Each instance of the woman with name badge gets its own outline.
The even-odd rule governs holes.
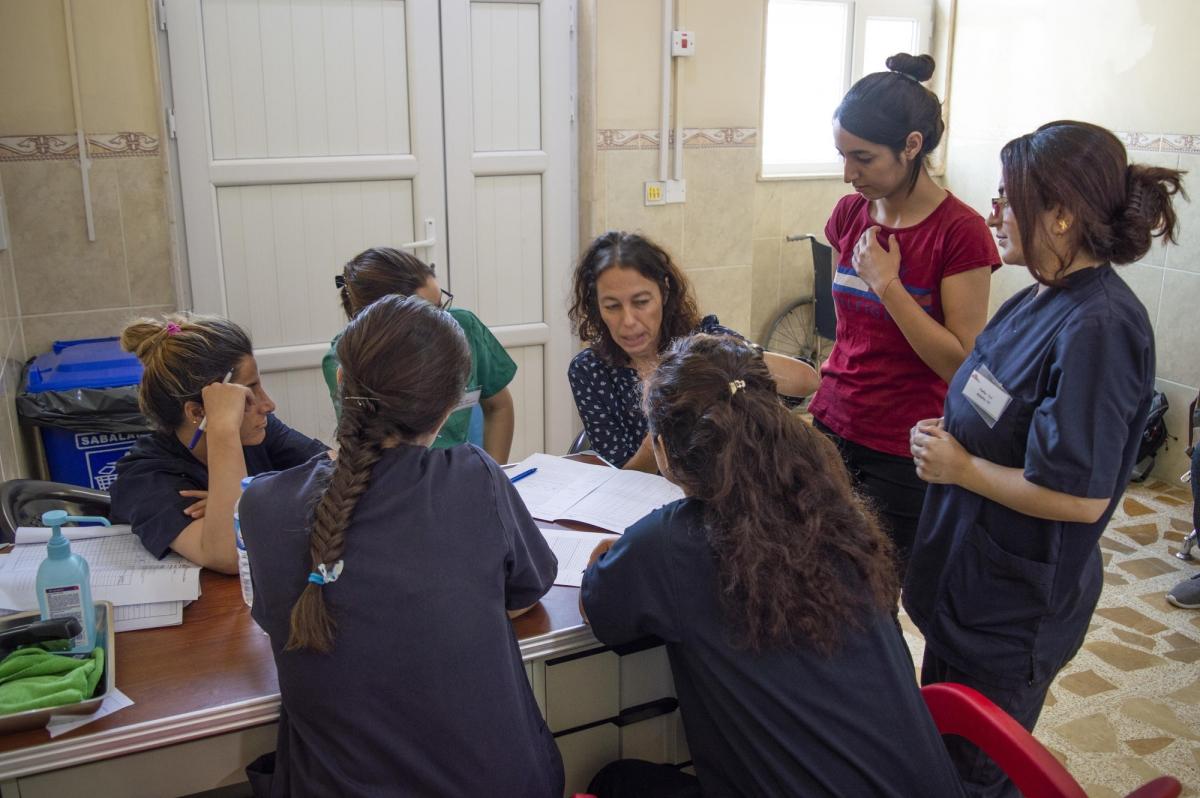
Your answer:
[[[950,384],[943,418],[924,419],[911,430],[911,451],[919,477],[931,483],[904,587],[904,606],[926,638],[921,682],[957,681],[977,688],[1029,730],[1034,727],[1051,681],[1081,646],[1102,588],[1102,562],[1097,543],[1127,484],[1149,409],[1155,377],[1154,337],[1145,308],[1112,267],[1141,259],[1157,235],[1174,242],[1177,221],[1171,197],[1180,190],[1180,171],[1128,163],[1124,146],[1111,132],[1092,124],[1059,120],[1011,141],[1001,150],[1002,178],[990,218],[1004,263],[1025,265],[1037,283],[1017,293],[999,308]],[[962,740],[947,739],[970,795],[1016,795],[1016,789],[982,753]]]
[[[452,796],[478,795],[559,798],[564,784],[562,761],[535,701],[509,618],[536,603],[551,588],[558,562],[502,469],[477,446],[429,447],[461,397],[470,369],[470,352],[462,329],[449,314],[420,298],[389,295],[366,307],[350,321],[336,348],[342,371],[338,461],[318,460],[252,481],[238,507],[254,580],[253,617],[269,635],[277,667],[282,704],[276,752],[249,769],[257,796],[375,795]]]
[[[741,336],[720,324],[716,315],[700,316],[689,282],[665,250],[638,234],[610,231],[594,240],[575,267],[569,316],[575,331],[587,346],[573,358],[567,373],[575,403],[592,448],[611,464],[621,468],[654,472],[656,468],[642,408],[642,385],[657,365],[661,354],[674,339],[697,332]],[[806,362],[764,351],[763,356],[782,394],[801,398],[816,390],[818,379],[815,369]]]
[[[517,371],[516,364],[488,328],[469,310],[451,306],[453,295],[441,288],[431,266],[402,250],[380,247],[363,251],[350,260],[335,280],[346,316],[350,319],[372,302],[388,294],[416,295],[447,311],[465,332],[471,354],[470,371],[464,394],[433,443],[434,448],[445,448],[467,442],[474,408],[478,406],[482,414],[482,448],[499,463],[508,462],[515,426],[515,412],[512,394],[507,387]],[[323,372],[335,409],[339,413],[336,348],[339,339],[335,336],[322,363]]]
[[[945,132],[937,96],[920,84],[933,74],[933,58],[898,53],[887,60],[889,71],[866,75],[851,88],[834,114],[834,142],[844,161],[844,180],[858,192],[840,199],[824,231],[834,251],[833,297],[837,315],[836,342],[822,369],[822,384],[809,406],[816,426],[836,443],[857,485],[875,502],[900,556],[900,578],[921,511],[926,487],[915,473],[908,451],[908,430],[916,420],[940,414],[947,383],[970,350],[986,319],[991,270],[1000,260],[982,216],[932,180],[925,162]]]
[[[699,335],[679,341],[666,353],[647,387],[646,406],[652,445],[661,470],[687,497],[657,510],[595,550],[581,587],[581,605],[598,640],[612,646],[653,635],[666,642],[689,748],[704,796],[952,796],[960,794],[953,768],[914,681],[910,656],[893,617],[898,591],[891,545],[872,512],[856,496],[834,445],[779,402],[771,374],[751,346],[730,337]],[[687,778],[670,766],[621,761],[600,774],[593,785],[599,796],[687,794]],[[653,778],[663,789],[623,789],[648,784]]]
[[[140,319],[129,324],[122,333],[121,346],[136,355],[144,367],[138,398],[142,411],[157,431],[138,440],[116,465],[117,477],[110,489],[113,521],[129,524],[149,552],[160,559],[172,549],[195,563],[223,573],[238,573],[233,522],[234,506],[241,493],[240,481],[246,476],[297,465],[328,451],[327,446],[287,427],[274,416],[275,405],[261,383],[250,340],[240,326],[219,317],[172,315],[160,319]]]

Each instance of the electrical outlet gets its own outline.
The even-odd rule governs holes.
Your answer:
[[[680,179],[666,181],[664,192],[664,201],[669,204],[684,203],[686,199],[686,180]]]
[[[666,204],[665,189],[666,184],[662,181],[647,181],[644,185],[644,204],[647,206],[661,205]]]

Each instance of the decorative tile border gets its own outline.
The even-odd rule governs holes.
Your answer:
[[[75,160],[79,158],[77,137],[72,134],[33,134],[29,135],[0,136],[0,162],[54,160]],[[157,136],[142,132],[128,132],[86,134],[89,158],[152,157],[160,155],[160,143]]]
[[[1125,145],[1128,150],[1152,152],[1173,152],[1189,154],[1200,154],[1200,134],[1178,134],[1127,132],[1114,131],[1118,137]]]
[[[701,148],[752,148],[757,145],[758,129],[754,128],[683,128],[683,146],[690,149]],[[597,150],[641,150],[658,149],[660,138],[659,129],[642,130],[599,129],[596,133]],[[674,130],[669,132],[669,145],[674,146]]]

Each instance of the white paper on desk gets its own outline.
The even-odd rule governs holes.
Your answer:
[[[62,527],[63,535],[70,541],[114,536],[131,533],[130,525],[123,524],[119,525],[105,526]],[[15,543],[19,545],[40,543],[44,544],[48,542],[52,533],[52,529],[48,527],[18,527],[15,534]]]
[[[560,519],[577,521],[613,531],[619,534],[645,516],[666,504],[684,498],[682,490],[661,476],[630,470],[616,470],[605,482],[576,503],[565,514],[559,515]]]
[[[200,595],[199,580],[200,567],[172,552],[159,561],[145,549],[135,535],[127,535],[76,541],[71,550],[88,560],[94,599],[109,601],[118,606],[197,599]],[[0,606],[11,609],[29,610],[37,608],[36,585],[36,571],[46,555],[43,545],[14,546],[8,555],[0,557]]]
[[[618,537],[611,534],[570,530],[562,527],[550,528],[539,524],[539,529],[558,560],[558,573],[553,584],[562,586],[581,587],[582,573],[586,568],[590,554],[600,541]]]
[[[100,719],[121,709],[133,705],[133,701],[115,687],[104,699],[99,709],[88,715],[52,715],[46,727],[51,739],[67,732]]]
[[[114,607],[114,632],[122,632],[182,624],[184,601],[172,601]]]
[[[517,481],[514,485],[532,516],[539,519],[551,521],[563,518],[570,508],[610,478],[614,471],[608,467],[588,464],[539,453],[530,456],[520,463],[517,473],[533,468],[537,469],[536,473]]]

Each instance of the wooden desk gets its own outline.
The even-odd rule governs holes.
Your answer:
[[[269,637],[256,625],[242,600],[238,578],[201,571],[201,598],[185,609],[182,626],[118,633],[116,643],[117,687],[136,703],[52,741],[44,729],[0,737],[0,798],[32,798],[84,794],[98,798],[179,795],[244,782],[243,767],[263,752],[274,750],[280,697]],[[612,723],[622,712],[675,694],[665,651],[661,645],[621,656],[599,645],[578,612],[578,588],[554,586],[535,608],[512,622],[535,697],[563,754],[568,794],[582,790],[598,768],[621,755],[662,762],[689,759],[677,711],[628,725]],[[596,464],[591,456],[575,456]]]
[[[0,736],[0,784],[8,797],[15,779],[274,723],[279,715],[278,683],[268,636],[253,621],[242,599],[238,577],[220,575],[204,570],[201,575],[202,596],[185,609],[182,626],[118,633],[116,647],[117,687],[134,701],[134,705],[52,740],[44,729]],[[578,589],[555,585],[536,607],[513,622],[525,662],[576,652],[598,645],[578,613]]]

